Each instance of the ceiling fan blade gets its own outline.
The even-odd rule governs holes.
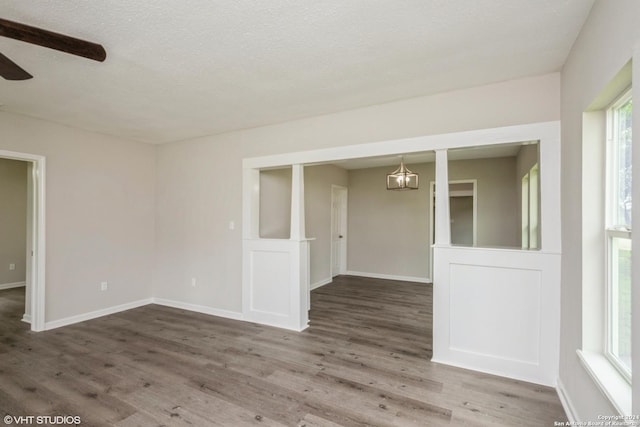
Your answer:
[[[0,18],[0,36],[11,38],[25,42],[42,46],[101,62],[105,60],[106,56],[106,51],[101,45],[72,37]]]
[[[31,75],[19,66],[4,55],[0,52],[0,76],[7,80],[25,80],[30,79],[34,76]]]

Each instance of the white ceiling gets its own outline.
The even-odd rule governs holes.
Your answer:
[[[35,0],[2,0],[0,17],[100,43],[107,49],[107,61],[101,63],[0,37],[0,51],[34,75],[32,80],[13,82],[0,79],[0,109],[86,129],[151,143],[163,143],[327,113],[559,70],[591,7],[593,0],[199,0],[184,2],[172,0],[47,1]]]

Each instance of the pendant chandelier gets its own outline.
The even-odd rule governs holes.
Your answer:
[[[403,159],[401,156],[401,162],[399,167],[392,173],[387,175],[387,190],[413,190],[418,189],[418,174],[411,171],[404,165]]]

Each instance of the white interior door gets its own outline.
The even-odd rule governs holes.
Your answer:
[[[331,273],[332,277],[346,273],[347,255],[347,188],[333,185],[332,188],[332,197],[331,236]]]

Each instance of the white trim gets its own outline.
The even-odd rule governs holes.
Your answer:
[[[0,290],[3,290],[15,288],[22,287],[26,286],[26,282],[22,281],[23,282],[16,282],[12,283],[0,284]]]
[[[22,318],[21,321],[30,324],[32,320],[31,319],[31,315],[25,313]]]
[[[436,196],[443,199],[435,204],[441,207],[436,214],[436,243],[434,247],[434,255],[440,250],[440,262],[430,275],[440,286],[434,286],[433,353],[438,357],[449,350],[446,342],[450,319],[447,315],[450,304],[447,287],[448,269],[445,249],[450,248],[448,199],[447,149],[466,148],[536,140],[540,142],[541,188],[550,191],[543,191],[541,195],[541,236],[542,250],[549,253],[561,253],[560,178],[560,121],[545,122],[426,136],[287,153],[243,159],[243,257],[243,312],[246,319],[260,323],[269,324],[261,313],[252,314],[250,305],[252,294],[251,277],[265,277],[254,271],[251,261],[255,247],[264,244],[268,251],[279,250],[270,243],[254,238],[258,214],[258,169],[331,162],[342,160],[430,151],[436,151],[436,183],[442,185],[437,190]],[[560,309],[559,281],[560,277],[559,263],[552,257],[546,257],[542,251],[535,251],[538,259],[545,263],[545,288],[546,295],[544,316],[540,318],[545,331],[544,360],[544,368],[541,364],[539,383],[554,384],[558,374],[559,317]],[[292,271],[290,325],[283,325],[293,330],[303,330],[307,324],[306,300],[298,300],[299,294],[308,291],[308,276],[300,275],[307,272],[308,257],[296,253],[297,259],[289,264]],[[502,255],[483,248],[476,253],[482,260],[489,254]],[[402,277],[406,280],[428,282],[428,278]],[[269,288],[267,277],[261,285]],[[385,274],[384,278],[399,279]],[[275,316],[272,323],[279,321]]]
[[[332,282],[334,280],[331,278],[326,278],[311,284],[310,289],[313,290],[314,290],[321,287],[326,285]]]
[[[152,304],[170,307],[235,320],[244,321],[243,314],[240,312],[214,308],[178,301],[154,297],[139,300],[111,307],[77,315],[68,317],[54,321],[46,322],[45,329],[49,330],[78,323],[89,320],[109,315]],[[21,320],[30,324],[31,316],[25,314]]]
[[[124,311],[150,304],[153,302],[153,298],[148,298],[102,309],[65,318],[45,323],[45,330],[49,330],[73,324]]]
[[[476,363],[460,360],[442,359],[432,355],[431,362],[442,364],[472,371],[480,372],[520,381],[524,381],[554,388],[558,385],[553,381],[546,382],[541,380],[535,375],[520,374],[514,375],[507,373],[501,368],[493,368],[486,366],[477,365]],[[517,365],[527,365],[536,368],[536,364],[525,362],[524,364],[518,360],[505,358],[494,357],[492,358],[496,363],[496,365],[502,364],[502,366],[508,366],[510,369]],[[484,356],[483,354],[464,351],[468,355],[470,360],[475,357],[480,358]]]
[[[619,415],[627,416],[632,414],[632,391],[631,386],[620,373],[603,354],[578,349],[576,352],[583,366],[598,388],[614,407],[618,411]]]
[[[330,244],[330,273],[332,277],[346,273],[348,262],[347,258],[348,254],[348,198],[348,187],[332,184],[331,187],[331,221],[329,238]],[[334,259],[334,235],[333,233],[335,226],[334,222],[333,207],[339,197],[341,199],[340,206],[341,204],[340,218],[339,220],[343,235],[341,243],[341,258],[339,261],[340,264],[337,273],[334,269],[335,260]]]
[[[569,421],[572,425],[576,425],[580,423],[575,407],[572,402],[563,383],[558,377],[556,390],[560,401],[567,417],[567,421]]]
[[[517,142],[549,139],[554,141],[558,140],[559,121],[554,121],[545,122],[449,133],[416,137],[342,146],[330,148],[288,153],[243,159],[243,169],[258,169],[270,167],[287,166],[294,164],[304,164],[328,162],[366,157],[393,155],[400,153],[407,154],[429,150],[439,150],[456,148],[503,144]]]
[[[410,276],[396,275],[375,273],[355,271],[348,270],[345,275],[357,276],[371,278],[392,280],[413,282],[422,283],[432,283],[431,279],[429,278],[414,276]]]
[[[24,161],[32,163],[33,189],[31,194],[33,198],[33,211],[31,229],[32,227],[31,245],[33,252],[33,258],[30,263],[31,268],[30,272],[31,310],[32,321],[30,330],[37,331],[46,330],[45,321],[45,303],[46,277],[45,273],[46,261],[46,234],[45,230],[46,222],[45,214],[46,190],[46,160],[44,156],[4,150],[0,150],[0,158]]]
[[[241,312],[232,311],[220,309],[178,301],[153,297],[150,302],[153,304],[191,311],[219,317],[242,321],[244,320],[243,315]]]

